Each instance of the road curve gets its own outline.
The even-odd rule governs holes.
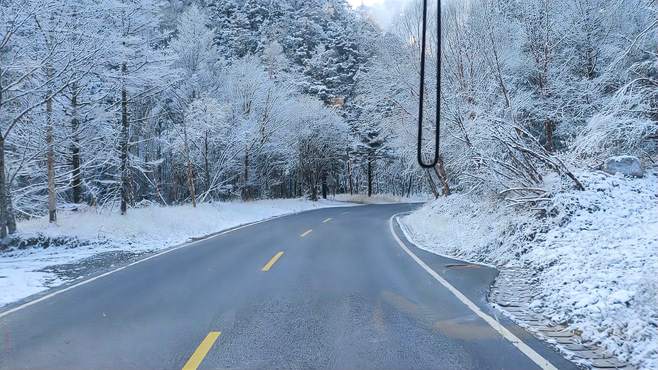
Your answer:
[[[275,219],[211,238],[131,266],[27,307],[0,318],[0,369],[123,369],[238,368],[535,369],[539,367],[420,267],[397,243],[389,229],[389,219],[393,214],[412,209],[413,205],[370,205],[366,206],[323,209]],[[456,261],[425,252],[405,242],[408,248],[485,312],[494,317],[541,356],[560,369],[576,368],[548,346],[497,314],[485,301],[486,292],[495,274],[492,268],[453,269],[448,266]]]

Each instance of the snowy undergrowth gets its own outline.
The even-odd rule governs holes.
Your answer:
[[[347,202],[363,204],[383,204],[406,203],[411,203],[424,202],[429,200],[429,195],[423,194],[419,194],[407,197],[389,194],[374,194],[370,197],[365,194],[338,194],[332,197],[333,200]]]
[[[432,202],[403,219],[416,242],[432,252],[501,266],[521,265],[537,276],[540,293],[533,302],[531,307],[556,322],[567,323],[573,329],[581,332],[584,339],[597,342],[620,358],[644,369],[658,369],[658,300],[657,296],[658,250],[658,174],[653,169],[644,178],[636,179],[613,176],[600,172],[583,172],[578,175],[588,190],[556,192],[548,208],[548,217],[540,218],[533,214],[503,207],[499,202],[461,195],[455,195]]]
[[[191,205],[166,207],[154,206],[131,209],[126,216],[107,210],[102,211],[88,210],[81,212],[59,212],[57,224],[49,224],[46,218],[34,219],[18,223],[19,240],[57,240],[56,245],[47,248],[37,247],[23,249],[15,248],[0,252],[0,307],[52,287],[67,282],[52,272],[42,270],[49,266],[73,263],[103,252],[116,251],[126,251],[141,253],[162,249],[199,237],[239,225],[278,216],[318,208],[350,205],[342,202],[326,201],[313,202],[297,199],[283,200],[266,200],[243,203],[237,202],[201,204],[195,209]]]

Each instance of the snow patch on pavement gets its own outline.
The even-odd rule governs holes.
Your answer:
[[[570,329],[581,332],[584,339],[598,343],[620,359],[643,369],[658,369],[658,176],[654,169],[640,179],[589,171],[578,174],[587,191],[557,191],[547,207],[547,217],[538,217],[534,213],[503,207],[500,202],[466,195],[455,195],[432,202],[402,219],[417,243],[432,252],[474,261],[491,263],[501,267],[519,266],[530,271],[537,279],[538,295],[533,298],[532,309],[558,323],[566,323]]]
[[[122,216],[115,211],[106,210],[98,211],[91,209],[80,212],[58,212],[58,224],[49,224],[47,217],[19,222],[19,239],[41,236],[56,238],[60,237],[75,238],[84,243],[75,243],[73,238],[69,245],[51,246],[47,248],[29,247],[25,249],[14,248],[0,253],[0,307],[67,282],[60,276],[45,268],[50,266],[73,263],[105,252],[124,250],[139,254],[163,249],[200,237],[243,224],[313,209],[350,206],[348,203],[324,200],[316,202],[298,199],[285,199],[248,202],[226,202],[198,205],[197,209],[189,205],[164,207],[158,206],[130,209],[126,216]]]

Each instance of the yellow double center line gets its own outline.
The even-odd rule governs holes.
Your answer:
[[[280,251],[270,259],[267,263],[262,269],[263,272],[266,272],[270,270],[270,269],[284,253],[283,251]]]
[[[204,359],[221,334],[219,331],[214,331],[209,333],[199,345],[183,367],[183,370],[196,370]],[[272,257],[262,269],[263,273],[269,271],[276,262],[284,255],[284,251],[280,251]],[[299,235],[303,238],[312,232],[312,228]],[[326,223],[332,220],[332,218],[328,218],[321,222]]]
[[[201,343],[183,367],[182,370],[196,370],[199,366],[215,342],[222,333],[218,331],[213,331],[208,334]]]

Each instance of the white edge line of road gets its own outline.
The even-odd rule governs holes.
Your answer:
[[[138,264],[183,248],[191,246],[198,243],[245,228],[262,223],[268,222],[282,217],[295,215],[301,213],[322,209],[331,208],[342,208],[342,206],[337,207],[326,207],[311,209],[279,215],[230,228],[216,233],[213,233],[199,239],[183,243],[179,245],[168,248],[162,251],[120,267],[89,278],[52,292],[0,313],[0,319],[20,310],[38,303],[73,289],[87,284],[117,272]]]
[[[531,360],[541,368],[545,370],[557,370],[557,368],[526,344],[519,338],[492,317],[484,312],[475,304],[456,288],[431,268],[407,247],[397,234],[394,229],[393,223],[399,214],[394,214],[389,220],[389,227],[391,233],[400,247],[419,265],[436,280],[448,290],[474,313],[481,318],[496,331],[524,354]]]

